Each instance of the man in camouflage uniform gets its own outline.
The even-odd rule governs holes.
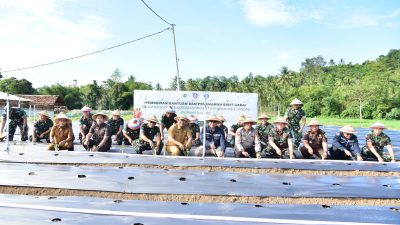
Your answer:
[[[189,121],[189,127],[191,131],[192,135],[192,146],[198,147],[202,144],[200,140],[200,128],[198,124],[197,123],[198,121],[196,117],[192,115],[188,117]]]
[[[121,118],[121,113],[118,111],[114,111],[112,114],[112,118],[107,121],[110,127],[112,132],[112,136],[114,136],[114,141],[116,141],[118,145],[121,145],[123,141],[123,132],[124,121],[122,117]]]
[[[332,146],[329,150],[331,158],[335,160],[356,160],[361,161],[364,159],[361,157],[358,139],[356,135],[354,135],[358,132],[350,125],[347,125],[341,128],[340,127],[340,132],[335,135],[332,141]]]
[[[258,130],[260,137],[261,147],[263,152],[267,147],[268,145],[268,136],[270,131],[273,127],[272,124],[267,121],[271,118],[268,115],[264,114],[263,114],[258,117],[258,118],[260,122],[256,127],[257,131]]]
[[[46,143],[50,143],[50,133],[51,129],[53,126],[53,122],[50,118],[50,116],[44,111],[42,111],[38,113],[40,117],[40,119],[34,123],[33,134],[30,138],[32,142],[41,141],[39,140],[44,139],[48,142]]]
[[[173,110],[170,106],[161,117],[160,130],[161,138],[162,142],[164,139],[164,128],[168,129],[167,130],[176,122],[175,119],[177,115],[176,114],[175,110]]]
[[[243,127],[242,122],[245,118],[246,117],[242,114],[237,117],[237,123],[232,125],[229,131],[229,135],[231,135],[231,140],[230,138],[229,145],[230,147],[234,147],[235,145],[235,139],[236,131],[241,127]]]
[[[382,131],[387,128],[382,123],[376,122],[378,123],[373,124],[370,128],[374,129],[366,134],[366,145],[362,148],[361,155],[365,161],[366,160],[377,161],[382,162],[392,160],[390,161],[395,162],[395,158],[393,148],[390,137]],[[386,145],[391,159],[388,158],[383,155],[384,148]]]
[[[304,159],[323,159],[321,160],[327,159],[328,153],[328,148],[327,137],[326,133],[322,130],[320,128],[321,124],[318,122],[316,118],[313,118],[309,124],[310,130],[305,133],[303,140],[303,144],[304,146],[300,148],[300,151],[303,156]]]
[[[269,145],[268,145],[266,150],[267,154],[267,157],[274,158],[283,158],[287,159],[288,158],[293,159],[295,158],[291,132],[290,132],[289,128],[286,127],[288,124],[286,120],[282,118],[278,118],[274,123],[275,125],[273,129],[269,132],[269,138],[268,136]]]
[[[154,116],[150,116],[146,119],[148,123],[145,123],[141,126],[140,131],[140,145],[138,154],[142,154],[144,150],[152,150],[154,151],[154,155],[160,155],[163,145],[160,135],[160,128],[156,125],[158,122],[157,116],[153,115]]]
[[[79,139],[81,144],[83,144],[85,141],[86,136],[89,132],[94,120],[92,119],[93,115],[91,112],[92,110],[90,107],[86,106],[84,106],[81,110],[81,111],[83,114],[79,121],[80,123],[80,128]]]
[[[294,148],[296,151],[299,147],[302,137],[303,130],[306,122],[306,115],[305,111],[301,108],[303,104],[301,101],[296,98],[289,104],[293,107],[287,111],[285,115],[285,119],[287,120],[289,125],[289,129],[291,130],[293,138],[294,138]]]
[[[9,126],[9,133],[8,140],[11,141],[13,140],[14,136],[17,126],[20,128],[21,136],[21,141],[27,141],[28,139],[28,134],[27,117],[26,112],[20,108],[15,107],[11,107],[13,108],[10,108],[9,119],[10,119]],[[6,110],[4,110],[3,117],[2,125],[0,130],[2,133],[4,129],[6,124],[7,117],[6,112]]]

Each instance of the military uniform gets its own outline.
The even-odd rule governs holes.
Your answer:
[[[116,120],[113,118],[112,118],[107,121],[107,122],[109,125],[110,126],[112,135],[117,135],[117,145],[121,145],[123,140],[123,135],[122,130],[118,136],[117,134],[120,128],[123,128],[124,124],[124,122],[123,118],[120,118]]]
[[[360,154],[360,150],[358,140],[356,135],[352,134],[352,136],[348,139],[344,138],[343,132],[338,132],[334,137],[332,142],[332,146],[329,150],[332,159],[345,160],[353,160]],[[350,151],[352,155],[351,157],[346,155],[344,151],[345,150],[346,150]]]
[[[39,120],[34,123],[35,131],[35,133],[34,138],[36,135],[36,141],[40,141],[40,137],[39,136],[43,133],[47,131],[54,126],[53,121],[49,118],[48,117],[45,121]],[[46,139],[47,142],[50,143],[50,132],[46,134],[45,134],[42,139]]]
[[[91,126],[89,131],[92,135],[92,137],[88,145],[84,145],[85,149],[90,149],[95,146],[99,146],[99,145],[105,136],[108,136],[108,138],[103,146],[99,147],[98,151],[101,152],[107,152],[111,147],[111,130],[110,126],[106,123],[101,123],[103,124],[99,125],[95,122],[93,122],[92,126]]]
[[[19,108],[10,108],[9,119],[10,119],[9,124],[9,131],[9,135],[8,139],[11,141],[13,140],[14,136],[17,126],[20,128],[21,134],[21,141],[27,141],[28,139],[28,126],[27,124],[24,128],[24,119],[28,117],[27,116],[25,111]],[[5,120],[7,119],[6,110],[3,114],[3,119]]]
[[[161,122],[167,130],[175,123],[175,117],[178,116],[174,113],[170,116],[172,117],[167,117],[166,114],[163,114],[161,118]]]
[[[302,138],[302,131],[300,130],[301,126],[300,123],[302,119],[306,117],[306,114],[304,110],[300,108],[298,109],[297,110],[293,108],[292,108],[288,110],[285,116],[287,117],[287,120],[289,124],[289,128],[292,133],[292,135],[294,139],[294,147],[296,150],[299,146]]]
[[[282,152],[282,156],[279,156],[274,148],[270,145],[268,145],[266,150],[267,154],[267,157],[276,158],[290,158],[290,153],[289,149],[288,140],[289,139],[293,138],[292,134],[289,128],[285,127],[284,127],[282,131],[279,131],[275,128],[271,129],[268,136],[268,140],[269,140],[273,141]]]
[[[192,134],[192,140],[195,140],[196,138],[196,133],[200,133],[200,128],[198,124],[194,123],[190,123],[189,126],[190,129]],[[199,139],[195,141],[194,146],[198,147],[199,146],[202,144],[200,139]]]
[[[256,128],[258,130],[260,137],[261,146],[262,150],[266,149],[268,145],[268,137],[269,133],[273,127],[272,124],[268,123],[265,125],[260,123],[260,124],[257,125]]]
[[[233,124],[231,127],[231,131],[232,129],[234,133],[236,133],[238,129],[242,127],[242,124],[241,126],[238,122],[237,124]],[[229,142],[229,146],[231,147],[234,147],[235,145],[235,136],[232,136]]]
[[[148,123],[144,123],[141,127],[139,131],[140,131],[140,133],[149,139],[153,141],[154,146],[156,146],[157,142],[155,141],[154,140],[155,137],[160,136],[160,128],[157,126],[152,127],[154,128],[150,128],[148,125]],[[136,153],[141,154],[146,150],[152,150],[151,146],[150,146],[149,142],[146,141],[142,139],[140,139],[139,144],[139,149],[138,147],[139,152]],[[159,156],[163,147],[163,142],[160,141],[160,144],[158,149],[156,149],[156,154]]]
[[[377,136],[372,132],[374,131],[369,131],[371,132],[368,132],[365,139],[366,139],[366,144],[362,149],[361,153],[362,157],[366,160],[369,160],[378,161],[377,157],[376,157],[368,147],[367,143],[370,142],[381,157],[386,161],[390,161],[390,157],[388,160],[388,158],[383,156],[384,147],[388,145],[391,145],[391,141],[390,137],[386,134],[382,132]]]
[[[79,123],[80,121],[80,126],[83,127],[84,132],[85,136],[88,134],[90,129],[92,125],[94,120],[92,119],[93,115],[93,114],[90,113],[87,119],[84,115],[80,118]],[[80,131],[79,133],[79,138],[81,145],[82,143],[82,135]]]
[[[323,142],[327,142],[327,136],[325,132],[320,129],[318,129],[318,131],[314,133],[310,130],[305,133],[303,140],[307,141],[310,146],[313,150],[313,154],[314,154],[321,159],[323,155],[324,151],[322,144]],[[303,158],[308,159],[312,158],[312,156],[308,151],[308,149],[304,146],[300,148],[300,150],[303,156]]]
[[[126,124],[125,129],[125,133],[131,138],[134,143],[134,144],[138,146],[139,144],[140,133],[140,129],[138,129],[134,130],[128,127],[128,124]],[[124,137],[123,140],[125,145],[131,145],[128,138]]]

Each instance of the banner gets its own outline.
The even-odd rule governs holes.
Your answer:
[[[141,109],[144,118],[150,115],[155,115],[160,119],[162,114],[164,114],[166,110],[171,108],[176,111],[177,114],[193,115],[197,117],[200,121],[204,120],[204,112],[207,118],[211,115],[221,115],[225,117],[228,125],[236,123],[236,118],[241,114],[248,116],[255,120],[257,119],[258,109],[258,94],[252,93],[213,92],[181,91],[160,91],[138,90],[134,90],[134,109]]]

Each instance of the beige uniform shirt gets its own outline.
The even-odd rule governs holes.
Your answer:
[[[241,127],[236,131],[235,140],[235,146],[239,151],[243,151],[248,148],[255,147],[255,152],[259,152],[261,151],[261,147],[260,140],[258,132],[255,128],[252,127],[249,132],[245,132],[247,131],[242,127]]]
[[[188,126],[185,126],[181,128],[176,124],[173,124],[168,130],[168,139],[167,146],[177,146],[174,144],[169,140],[170,138],[171,137],[177,141],[183,144],[184,144],[188,137],[191,137],[191,132]]]

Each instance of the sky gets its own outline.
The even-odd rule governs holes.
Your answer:
[[[237,76],[242,79],[251,72],[255,75],[276,75],[284,65],[297,72],[305,59],[321,55],[328,61],[333,58],[337,63],[342,57],[347,62],[360,63],[388,53],[390,49],[400,49],[400,1],[396,0],[285,0],[145,0],[147,4],[169,23],[176,24],[175,29],[180,75],[183,80],[201,78],[208,76]],[[32,69],[13,72],[5,71],[47,63],[81,55],[140,38],[171,27],[156,16],[139,0],[0,0],[0,68],[4,77],[24,78],[32,82],[35,88],[58,83],[71,86],[76,78],[78,85],[83,85],[96,80],[100,83],[108,78],[116,68],[120,69],[125,79],[130,75],[143,82],[160,83],[163,88],[168,88],[173,77],[177,74],[175,60],[172,31],[168,30],[159,34],[104,52],[57,64]]]

